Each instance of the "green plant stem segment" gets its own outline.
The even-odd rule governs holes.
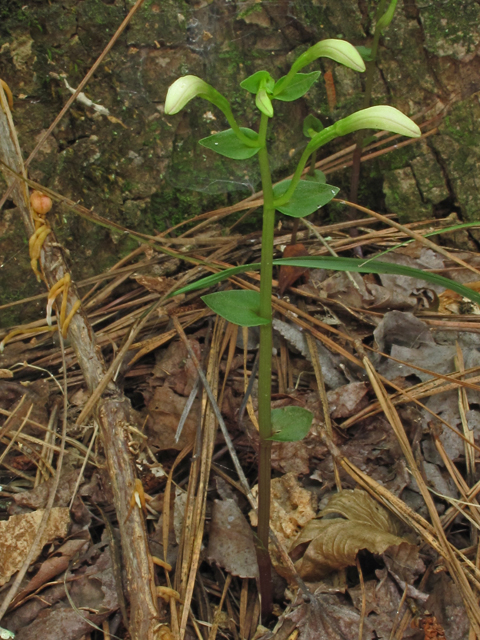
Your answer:
[[[260,343],[258,400],[260,443],[258,484],[259,488],[258,501],[258,549],[257,553],[260,576],[260,587],[262,599],[262,614],[268,617],[272,606],[271,568],[268,550],[271,479],[271,451],[272,443],[268,438],[272,436],[271,417],[271,382],[272,360],[272,308],[271,304],[273,265],[273,249],[275,214],[273,191],[266,141],[268,117],[262,112],[259,130],[259,141],[262,145],[258,154],[264,199],[263,214],[261,265],[260,298],[259,315],[270,323],[260,325]]]

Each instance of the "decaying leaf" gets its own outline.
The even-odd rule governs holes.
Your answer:
[[[279,292],[281,297],[287,289],[298,281],[300,277],[308,273],[308,269],[284,265],[280,266],[278,282],[279,282]],[[283,256],[284,258],[304,256],[308,255],[308,252],[303,244],[295,244],[286,246],[283,252]]]
[[[366,492],[356,489],[342,491],[334,496],[318,518],[311,520],[296,539],[291,550],[294,556],[307,544],[305,553],[295,564],[300,575],[307,581],[318,581],[332,571],[342,569],[355,564],[357,553],[364,548],[375,554],[382,554],[390,547],[394,547],[406,542],[404,538],[399,537],[397,524],[387,511],[373,500]],[[324,517],[333,513],[344,517],[329,519]]]
[[[200,400],[195,400],[183,428],[179,441],[175,442],[175,436],[180,418],[188,399],[176,393],[166,384],[156,388],[153,397],[147,406],[149,417],[147,423],[147,430],[157,448],[161,450],[168,449],[175,449],[180,450],[189,444],[193,442],[198,424],[198,418],[200,411]]]
[[[210,561],[214,561],[233,575],[245,578],[258,578],[258,567],[252,530],[234,499],[214,500],[207,557]]]
[[[0,585],[4,585],[12,575],[21,568],[26,556],[30,549],[44,513],[43,508],[30,513],[12,516],[6,521],[0,522],[0,538],[2,542],[0,556]],[[70,519],[68,508],[55,507],[51,511],[47,526],[36,550],[35,560],[44,545],[58,538],[62,538],[67,535]]]
[[[339,419],[349,417],[355,414],[368,404],[367,393],[368,395],[368,385],[363,382],[354,382],[330,391],[327,394],[331,417],[334,419]]]
[[[270,524],[278,539],[288,549],[300,530],[316,516],[317,498],[313,493],[302,487],[295,473],[291,472],[272,480],[271,491],[271,514]],[[282,561],[278,558],[275,546],[271,542],[269,548],[272,562],[278,573],[287,579],[291,578],[290,574],[286,573]],[[257,526],[257,514],[252,510],[249,515],[253,526]],[[254,495],[258,495],[258,485],[251,490]]]

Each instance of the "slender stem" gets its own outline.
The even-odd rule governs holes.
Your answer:
[[[378,19],[384,15],[386,0],[380,0],[376,16],[376,26],[371,51],[371,59],[367,64],[367,69],[363,105],[364,109],[369,107],[371,103],[371,98],[379,41],[381,35],[382,29],[378,27]],[[357,202],[360,173],[360,163],[365,132],[362,130],[357,133],[356,146],[353,155],[352,175],[351,180],[350,201],[355,203]],[[353,219],[355,216],[355,211],[351,209],[348,215]],[[358,236],[358,232],[356,229],[351,231],[357,231]]]
[[[339,123],[336,123],[314,136],[305,149],[299,161],[289,187],[285,193],[275,200],[275,206],[280,206],[289,202],[301,177],[303,171],[310,155],[319,148],[340,135],[337,125]]]
[[[270,615],[272,606],[271,568],[268,552],[271,473],[271,441],[266,440],[272,435],[271,420],[271,408],[272,314],[271,297],[272,293],[273,249],[275,214],[272,183],[266,144],[266,135],[269,117],[262,113],[259,132],[259,140],[263,144],[258,154],[264,199],[263,217],[261,265],[260,300],[259,316],[269,320],[269,324],[260,325],[260,353],[258,398],[260,438],[258,527],[257,532],[259,543],[257,555],[259,563],[260,579],[260,587],[262,598],[262,613],[265,619]]]
[[[259,147],[259,140],[253,140],[247,137],[241,130],[233,115],[229,102],[223,95],[211,87],[211,92],[202,96],[217,106],[224,114],[231,127],[237,136],[246,146],[253,147]]]

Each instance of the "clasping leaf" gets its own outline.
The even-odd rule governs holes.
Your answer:
[[[228,130],[214,134],[199,141],[201,145],[214,151],[219,154],[232,159],[241,160],[249,158],[255,155],[259,151],[260,147],[250,147],[240,140],[232,128]],[[254,141],[258,141],[258,134],[254,131],[248,128],[240,127],[240,131],[248,138]]]

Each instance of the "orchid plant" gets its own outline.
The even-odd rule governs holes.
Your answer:
[[[215,274],[184,288],[182,292],[211,285],[238,272],[260,268],[260,291],[242,290],[226,290],[204,295],[202,299],[217,314],[239,326],[260,326],[260,344],[258,398],[260,448],[259,459],[259,490],[257,544],[263,613],[268,615],[271,605],[270,564],[268,550],[270,503],[271,455],[272,441],[290,441],[302,439],[309,431],[312,421],[312,414],[299,406],[271,410],[272,338],[272,273],[274,264],[308,267],[319,267],[361,272],[394,272],[435,281],[465,294],[465,288],[445,278],[398,265],[372,261],[365,266],[361,260],[320,256],[273,260],[275,211],[296,218],[306,217],[335,197],[339,188],[325,183],[325,177],[319,170],[301,179],[309,157],[318,149],[333,139],[363,129],[385,130],[411,137],[420,137],[420,129],[412,120],[391,106],[375,106],[358,111],[324,129],[319,120],[311,116],[304,121],[304,133],[310,139],[298,162],[293,178],[272,185],[267,146],[267,129],[274,115],[275,100],[291,102],[304,96],[320,76],[320,71],[301,73],[304,68],[324,56],[358,72],[365,71],[364,61],[355,47],[340,39],[329,39],[318,42],[297,58],[286,75],[276,81],[266,70],[258,71],[243,81],[240,86],[255,97],[255,103],[261,115],[258,132],[238,125],[228,100],[213,87],[198,77],[190,75],[179,78],[169,88],[165,104],[165,115],[177,114],[195,97],[204,98],[216,106],[224,115],[231,128],[200,140],[201,145],[223,156],[237,160],[258,156],[263,192],[263,217],[261,265],[244,265]]]

